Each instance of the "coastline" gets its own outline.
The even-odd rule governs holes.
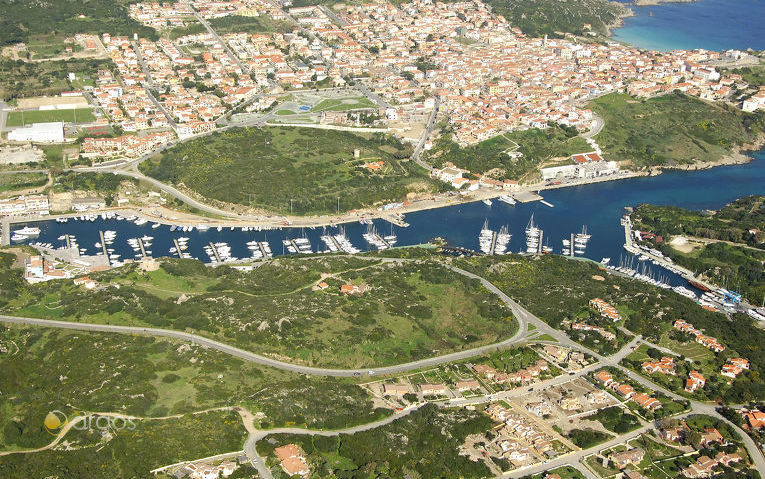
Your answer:
[[[693,3],[701,0],[635,0],[631,3],[636,6],[657,6],[662,4],[671,3]]]
[[[762,132],[754,142],[738,146],[728,154],[713,162],[698,162],[689,164],[675,165],[664,165],[651,168],[651,171],[659,175],[661,170],[699,171],[721,166],[737,165],[749,163],[755,159],[748,154],[765,148],[765,132]]]
[[[624,19],[635,16],[636,14],[632,9],[627,6],[628,5],[620,2],[616,2],[622,6],[623,10],[621,14],[612,22],[605,24],[606,36],[609,40],[614,41],[612,29],[616,29],[624,26]]]

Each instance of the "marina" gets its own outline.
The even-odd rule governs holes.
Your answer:
[[[513,203],[499,199],[489,208],[480,201],[435,209],[412,212],[396,220],[411,225],[403,229],[383,219],[372,219],[335,226],[308,228],[260,228],[256,226],[158,225],[134,216],[111,212],[9,225],[12,232],[28,227],[39,228],[39,235],[26,237],[19,243],[44,245],[88,256],[104,255],[103,247],[95,247],[96,243],[107,243],[106,232],[110,232],[107,254],[112,261],[130,258],[169,256],[199,259],[204,262],[230,263],[236,260],[269,258],[276,255],[327,252],[355,253],[387,247],[424,244],[437,237],[443,238],[452,251],[484,251],[485,238],[489,239],[488,248],[495,253],[557,253],[599,261],[613,257],[612,264],[618,266],[622,257],[636,257],[631,269],[650,278],[660,278],[669,285],[697,289],[679,275],[684,272],[648,251],[625,250],[625,244],[630,244],[621,223],[625,207],[647,202],[673,205],[694,209],[716,209],[740,196],[765,193],[765,154],[761,151],[754,154],[758,159],[750,163],[692,172],[671,171],[661,175],[550,190],[544,196],[556,207],[550,208],[537,202]],[[486,225],[491,237],[482,231]],[[646,257],[645,261],[637,261],[641,255]],[[105,234],[102,242],[99,231]]]

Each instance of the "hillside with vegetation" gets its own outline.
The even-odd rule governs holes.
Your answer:
[[[233,405],[242,406],[254,414],[260,412],[254,426],[264,428],[293,425],[315,428],[339,428],[368,422],[387,416],[391,411],[375,408],[368,393],[348,379],[309,377],[247,362],[221,352],[182,342],[149,337],[16,326],[8,327],[0,325],[0,345],[7,349],[7,354],[0,354],[0,392],[0,450],[41,447],[51,441],[51,436],[39,426],[49,411],[60,410],[71,417],[77,410],[121,413],[139,417],[156,418]],[[5,476],[3,477],[45,477],[35,476]],[[241,449],[240,444],[228,450]],[[0,472],[4,460],[0,456]]]
[[[716,388],[707,392],[712,400],[721,400],[738,404],[765,398],[765,387],[760,379],[761,371],[765,370],[765,358],[760,352],[761,344],[765,344],[765,332],[746,315],[737,315],[733,318],[703,309],[693,301],[670,290],[663,290],[631,278],[605,273],[598,264],[587,261],[571,260],[560,256],[546,255],[535,259],[514,255],[461,259],[457,265],[484,277],[541,319],[556,328],[564,331],[574,340],[601,353],[610,354],[619,349],[617,342],[624,341],[619,334],[618,326],[623,326],[636,335],[641,335],[651,342],[673,348],[678,344],[695,344],[691,336],[677,337],[672,326],[675,320],[684,319],[725,345],[726,351],[708,357],[710,371],[714,369],[718,372],[728,357],[743,357],[750,360],[751,368],[730,384],[720,381]],[[588,305],[590,298],[601,298],[615,306],[624,319],[615,323],[594,313]],[[607,341],[595,334],[569,329],[573,320],[601,326],[617,335],[616,341]]]
[[[695,163],[715,162],[737,151],[740,147],[757,141],[765,129],[765,113],[750,114],[727,104],[708,102],[677,92],[649,99],[635,99],[626,94],[614,93],[595,99],[588,106],[605,121],[605,126],[595,138],[608,160],[629,161],[636,167],[685,165]]]
[[[58,477],[72,479],[102,479],[147,477],[150,470],[194,458],[226,453],[241,449],[247,434],[238,414],[217,411],[198,415],[192,415],[164,420],[149,420],[135,421],[135,428],[131,430],[112,430],[105,434],[93,428],[81,431],[73,430],[66,434],[67,447],[34,453],[0,456],[0,473],[3,477],[28,478]],[[54,438],[48,432],[43,432],[48,443]],[[43,416],[35,421],[36,430],[40,428]]]
[[[405,146],[393,137],[379,133],[357,134],[349,132],[295,127],[266,127],[262,128],[236,128],[185,142],[167,150],[140,165],[144,173],[161,181],[181,185],[204,198],[285,214],[292,212],[297,215],[336,213],[339,198],[341,212],[375,204],[406,200],[408,194],[434,192],[439,185],[427,177],[425,170],[408,161],[412,146]],[[366,163],[384,161],[383,168],[374,171],[364,167]],[[358,159],[353,155],[358,149]]]
[[[327,437],[286,434],[275,434],[257,443],[258,454],[272,457],[270,464],[274,464],[273,451],[277,446],[291,443],[299,445],[306,454],[317,477],[338,477],[329,471],[341,472],[340,477],[355,478],[436,478],[451,479],[489,477],[490,471],[482,461],[474,462],[464,455],[457,453],[468,435],[483,433],[492,426],[491,418],[479,411],[470,411],[466,409],[440,409],[435,405],[428,405],[386,426],[350,435],[344,433],[336,437]],[[283,477],[279,471],[275,477]]]
[[[131,36],[137,32],[140,37],[156,39],[156,32],[152,28],[144,26],[129,17],[128,6],[131,0],[90,0],[85,2],[73,0],[37,1],[24,0],[0,0],[0,45],[7,45],[27,41],[31,36],[54,33],[72,36],[77,33],[91,33],[99,35],[105,31],[115,35]]]
[[[433,166],[441,169],[447,161],[475,173],[487,174],[496,179],[504,179],[521,180],[536,176],[539,166],[555,158],[563,158],[568,164],[568,157],[573,154],[591,151],[591,149],[583,138],[579,137],[576,130],[562,125],[551,124],[549,128],[522,130],[509,132],[475,144],[463,147],[452,140],[452,135],[449,129],[442,130],[442,135],[435,141],[432,149],[423,155],[423,159]],[[513,155],[520,152],[521,156]]]
[[[4,274],[17,294],[0,299],[2,310],[15,315],[98,323],[146,325],[179,330],[189,330],[253,351],[309,365],[352,368],[403,363],[476,345],[493,343],[511,336],[518,328],[508,308],[480,284],[434,263],[395,264],[344,257],[317,257],[312,259],[278,259],[249,272],[242,272],[226,267],[210,268],[195,260],[163,260],[161,269],[150,273],[142,272],[134,265],[90,276],[104,286],[93,291],[74,286],[71,281],[57,281],[33,285],[21,284],[18,271],[8,271],[10,259],[6,260]],[[345,284],[360,286],[361,294],[341,294],[340,287]],[[317,283],[327,283],[325,289],[319,289]]]
[[[492,8],[493,13],[504,16],[512,26],[519,28],[527,35],[533,37],[542,37],[546,34],[551,37],[560,37],[562,33],[571,33],[581,35],[591,31],[606,35],[608,26],[616,24],[621,17],[627,13],[627,9],[621,3],[603,0],[485,0]]]
[[[752,196],[739,199],[716,212],[699,212],[671,206],[639,205],[632,217],[637,229],[654,233],[662,237],[660,242],[655,238],[646,239],[647,243],[663,252],[678,264],[691,270],[717,284],[740,292],[751,302],[758,304],[765,298],[765,203],[765,196]]]

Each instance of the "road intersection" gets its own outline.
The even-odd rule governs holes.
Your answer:
[[[311,367],[276,360],[192,333],[163,329],[70,322],[0,315],[0,322],[100,332],[147,335],[177,339],[215,349],[227,354],[263,365],[302,374],[341,377],[385,375],[401,373],[474,357],[529,340],[529,326],[534,325],[533,335],[543,334],[551,336],[560,345],[584,352],[596,359],[596,363],[570,375],[563,375],[533,386],[545,388],[566,382],[605,366],[615,367],[631,379],[651,390],[658,391],[675,400],[688,400],[619,364],[643,339],[638,335],[613,356],[604,356],[575,342],[560,330],[555,329],[531,313],[485,278],[457,267],[448,265],[449,269],[472,279],[479,280],[485,288],[492,292],[511,309],[519,324],[518,330],[511,338],[492,344],[393,366],[353,369],[338,369]],[[568,464],[583,470],[579,461],[586,456],[603,449],[611,443],[618,444],[649,430],[653,426],[649,424],[599,445],[538,464],[528,468],[513,471],[501,477],[517,477],[542,471]],[[747,433],[717,412],[714,405],[691,400],[687,414],[705,414],[723,421],[739,434],[757,470],[765,472],[765,459],[756,444]],[[264,463],[254,449],[254,444],[268,434],[293,430],[268,430],[249,436],[245,450],[264,478],[268,479],[271,475],[256,465]],[[344,431],[320,431],[294,430],[300,433],[331,435],[345,432],[349,434],[378,427],[396,420],[402,414],[395,414],[386,419]],[[501,396],[511,397],[520,393],[516,390],[480,398],[478,402],[486,402]],[[458,401],[448,401],[449,406],[463,406],[477,401],[477,399]],[[411,260],[385,259],[390,262]]]

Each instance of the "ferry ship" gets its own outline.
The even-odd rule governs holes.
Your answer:
[[[498,196],[498,200],[502,202],[506,203],[510,205],[514,205],[517,203],[515,199],[509,195],[503,195],[499,197]]]

